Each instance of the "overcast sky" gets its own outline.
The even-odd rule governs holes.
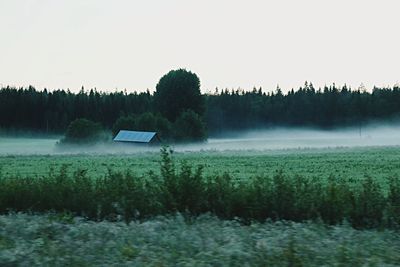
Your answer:
[[[357,89],[362,82],[368,89],[374,86],[392,86],[400,81],[400,0],[279,0],[274,1],[260,0],[140,0],[0,0],[0,85],[26,86],[31,84],[40,89],[68,88],[77,92],[82,85],[88,89],[96,86],[99,90],[113,91],[117,89],[132,91],[154,90],[159,78],[171,69],[186,68],[196,73],[200,78],[203,92],[214,91],[215,87],[252,89],[260,86],[266,91],[275,90],[277,83],[284,91],[304,85],[304,81],[312,81],[316,87],[335,82],[340,85],[346,83]]]

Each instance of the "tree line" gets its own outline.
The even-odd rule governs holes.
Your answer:
[[[8,86],[0,90],[0,128],[7,129],[23,129],[54,133],[63,133],[67,128],[70,122],[79,118],[84,118],[101,123],[105,128],[111,128],[115,121],[121,116],[129,114],[140,114],[151,110],[152,95],[148,91],[140,93],[115,92],[107,93],[95,90],[85,91],[83,87],[78,93],[62,90],[49,91],[45,89],[41,92],[30,86],[27,88],[13,88]]]
[[[370,92],[364,89],[353,90],[347,86],[338,87],[334,84],[323,88],[315,89],[312,83],[307,82],[297,90],[291,90],[285,95],[279,87],[274,92],[264,93],[261,88],[250,91],[236,90],[223,90],[206,96],[207,117],[206,119],[209,129],[214,132],[222,131],[228,129],[234,130],[273,126],[284,126],[330,128],[345,126],[356,126],[369,121],[395,119],[400,111],[400,88],[397,84],[391,88],[380,88],[376,87]]]
[[[197,103],[196,113],[201,117],[210,133],[215,133],[226,130],[250,129],[256,127],[283,126],[305,126],[327,128],[343,126],[356,125],[372,120],[381,120],[394,118],[400,113],[400,88],[397,84],[391,88],[375,88],[370,92],[358,89],[353,91],[345,85],[341,87],[333,85],[315,89],[311,83],[307,83],[297,90],[291,90],[284,95],[279,87],[273,92],[266,93],[261,88],[250,91],[238,90],[217,90],[212,94],[201,95],[202,103]],[[176,121],[179,114],[173,110],[175,101],[173,97],[163,102],[164,96],[157,98],[157,93],[153,94],[148,91],[129,93],[125,91],[113,92],[100,92],[95,89],[87,90],[82,89],[77,93],[73,93],[68,90],[40,91],[31,86],[27,88],[16,88],[8,86],[0,89],[0,129],[26,130],[53,133],[64,133],[70,123],[79,118],[85,118],[100,123],[105,129],[113,129],[118,118],[137,117],[146,113],[156,116],[160,114],[172,123]],[[187,96],[187,101],[190,102],[191,96]],[[165,110],[164,114],[160,107]]]

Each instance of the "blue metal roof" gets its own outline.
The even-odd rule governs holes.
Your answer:
[[[156,134],[156,132],[152,132],[134,131],[120,130],[116,137],[115,136],[114,141],[127,142],[147,143],[149,143],[153,138]]]

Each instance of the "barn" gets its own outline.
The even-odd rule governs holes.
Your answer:
[[[155,132],[136,131],[120,130],[113,140],[113,141],[118,142],[123,142],[137,144],[155,144],[160,143],[160,140],[157,133]]]

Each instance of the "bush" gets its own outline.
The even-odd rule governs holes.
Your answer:
[[[200,116],[191,110],[187,110],[179,116],[174,124],[174,128],[175,132],[174,134],[175,140],[180,141],[184,141],[188,142],[195,141],[202,141],[207,138],[206,129],[205,125]]]
[[[159,136],[162,141],[166,141],[173,140],[172,131],[172,126],[170,122],[165,118],[159,114],[156,117],[156,128]]]
[[[114,138],[120,130],[145,131],[157,132],[162,141],[172,140],[171,127],[171,123],[167,119],[163,117],[159,114],[155,114],[147,112],[137,116],[125,116],[121,117],[114,123],[112,131]]]
[[[388,207],[386,216],[388,220],[390,226],[395,227],[400,227],[400,180],[396,177],[391,177],[389,183],[389,184]]]
[[[116,122],[114,124],[112,128],[112,133],[114,138],[117,135],[120,130],[135,130],[136,125],[136,121],[134,117],[132,116],[123,116],[119,118],[118,118]]]
[[[80,118],[82,119],[77,119],[71,122],[68,127],[64,137],[61,141],[61,143],[80,144],[87,144],[94,143],[100,141],[105,141],[107,138],[102,129],[101,125],[92,121],[86,119]]]
[[[89,178],[85,170],[78,170],[72,175],[68,175],[67,166],[62,166],[58,173],[51,172],[47,177],[24,178],[18,177],[0,177],[0,213],[6,213],[11,210],[41,212],[53,211],[84,216],[88,218],[116,220],[123,218],[128,222],[135,219],[144,219],[151,216],[171,214],[178,212],[190,215],[197,215],[210,212],[224,219],[240,218],[244,222],[272,220],[287,220],[296,221],[319,220],[329,224],[337,224],[347,220],[355,227],[386,227],[399,228],[400,184],[397,179],[391,179],[388,195],[383,194],[383,190],[368,176],[357,188],[348,181],[338,181],[332,176],[327,183],[317,179],[305,178],[300,176],[289,177],[280,172],[273,177],[256,177],[244,182],[235,181],[229,173],[204,178],[202,166],[194,168],[184,162],[177,169],[170,150],[164,147],[161,151],[160,174],[150,173],[142,178],[129,172],[121,173],[110,171],[102,178],[96,179]]]
[[[154,132],[158,130],[157,127],[157,119],[155,115],[149,112],[146,112],[137,117],[136,122],[136,130],[139,131],[150,131]]]

